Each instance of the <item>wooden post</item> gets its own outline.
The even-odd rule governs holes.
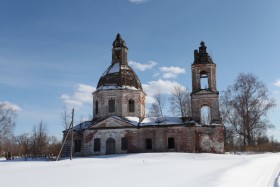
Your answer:
[[[74,114],[74,107],[72,110],[72,120],[71,125],[72,123],[71,130],[71,147],[70,160],[72,160],[73,156],[73,128]]]

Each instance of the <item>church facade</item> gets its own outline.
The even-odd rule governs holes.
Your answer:
[[[133,70],[128,64],[127,59],[128,48],[119,33],[113,43],[112,56],[112,63],[100,77],[96,90],[92,93],[93,97],[93,120],[84,122],[73,127],[73,146],[74,144],[73,154],[80,156],[113,154],[130,153],[159,152],[201,152],[224,153],[224,127],[221,121],[219,110],[219,93],[216,87],[216,65],[208,54],[204,42],[201,42],[199,49],[194,51],[194,61],[191,67],[192,71],[191,116],[173,117],[145,117],[145,94],[142,88],[141,82]],[[63,150],[64,156],[69,155],[71,141],[70,137],[67,137]],[[207,118],[203,117],[203,110],[207,111]],[[64,138],[66,137],[67,129],[64,133]]]

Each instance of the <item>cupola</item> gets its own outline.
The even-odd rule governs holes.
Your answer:
[[[112,63],[102,75],[99,80],[97,87],[97,89],[125,89],[123,88],[130,89],[138,89],[142,90],[141,82],[131,67],[128,65],[127,60],[127,51],[128,49],[124,40],[122,39],[120,34],[118,33],[113,43],[112,56]]]

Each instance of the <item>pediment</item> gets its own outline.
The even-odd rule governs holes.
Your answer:
[[[107,129],[114,128],[128,128],[135,127],[135,126],[127,121],[121,119],[117,117],[109,117],[105,119],[98,122],[91,127],[92,128],[99,128],[97,129],[104,128],[109,128]]]

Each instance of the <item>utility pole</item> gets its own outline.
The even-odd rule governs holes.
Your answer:
[[[72,120],[71,125],[72,123],[71,130],[71,147],[70,156],[70,160],[72,160],[73,154],[73,128],[74,114],[74,107],[72,110]]]

